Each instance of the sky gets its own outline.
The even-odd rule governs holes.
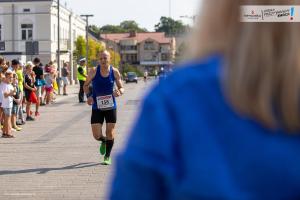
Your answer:
[[[192,24],[192,20],[187,18],[180,18],[180,16],[191,16],[196,15],[199,9],[200,0],[105,0],[107,1],[99,0],[61,0],[61,4],[65,5],[75,13],[79,15],[82,14],[92,14],[95,16],[90,19],[90,24],[101,26],[109,24],[115,25],[119,25],[121,21],[128,20],[134,20],[138,23],[140,27],[145,28],[150,31],[154,31],[154,25],[158,23],[161,16],[169,16],[169,2],[171,2],[171,18],[178,20],[182,20],[186,24]]]

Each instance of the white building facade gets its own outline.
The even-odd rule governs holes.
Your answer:
[[[58,56],[57,52],[58,48],[58,8],[56,0],[0,0],[0,54],[8,59],[16,58],[30,60],[35,57],[39,57],[44,64],[50,61],[57,61]],[[73,59],[74,43],[78,36],[86,36],[86,23],[80,16],[76,15],[63,6],[60,6],[60,56],[61,64],[64,62],[69,62],[72,64]]]

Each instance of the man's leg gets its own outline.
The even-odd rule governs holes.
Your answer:
[[[31,102],[27,101],[26,104],[26,110],[27,118],[31,116],[30,111],[31,106]]]
[[[115,109],[113,110],[107,111],[105,115],[106,125],[106,138],[107,136],[106,145],[106,153],[104,161],[104,164],[110,165],[111,163],[111,157],[110,159],[112,149],[114,144],[115,131],[115,127],[117,120],[117,110]]]
[[[100,145],[99,151],[101,155],[105,155],[106,151],[106,139],[104,135],[103,137],[102,130],[102,124],[92,124],[92,130],[94,139],[102,143]]]
[[[38,116],[39,114],[40,101],[41,93],[41,87],[39,86],[37,86],[37,89],[36,94],[37,98],[36,109],[35,116]]]
[[[64,86],[63,91],[64,89],[64,94],[67,95],[67,87],[69,84],[69,82],[68,77],[64,77]]]
[[[78,99],[80,103],[81,101],[81,95],[80,97],[81,93],[81,88],[82,82],[83,81],[79,80],[80,90],[79,88]]]
[[[80,82],[80,86],[79,97],[79,102],[83,102],[84,100],[84,92],[83,87],[85,82],[81,80],[78,82]]]
[[[95,140],[100,141],[101,141],[102,138],[104,138],[102,132],[102,124],[91,124],[93,136]]]
[[[94,139],[98,141],[101,141],[100,149],[100,154],[103,155],[105,154],[106,150],[106,138],[103,136],[102,131],[102,125],[104,121],[104,117],[103,113],[99,110],[92,110],[91,123],[92,130]]]
[[[44,86],[41,86],[41,90],[40,101],[40,106],[41,106],[45,105],[43,101],[43,99],[45,88]]]
[[[106,134],[107,138],[106,143],[106,152],[105,156],[106,158],[110,158],[111,152],[114,144],[115,128],[115,123],[107,123],[106,126]]]
[[[66,95],[67,93],[66,89],[67,85],[68,84],[64,84],[63,89],[63,94]]]

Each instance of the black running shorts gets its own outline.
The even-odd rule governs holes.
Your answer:
[[[104,122],[104,118],[106,123],[116,123],[117,119],[117,111],[116,109],[104,111],[98,110],[94,110],[93,108],[92,113],[91,120],[91,124],[103,124]]]

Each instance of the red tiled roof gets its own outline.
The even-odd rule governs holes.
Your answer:
[[[100,37],[106,40],[110,40],[113,41],[118,42],[121,40],[132,39],[137,40],[138,43],[150,38],[160,43],[164,44],[169,43],[171,42],[171,38],[166,37],[164,32],[149,32],[147,33],[136,33],[136,36],[134,37],[130,37],[130,33],[125,33],[107,34],[101,34]]]

